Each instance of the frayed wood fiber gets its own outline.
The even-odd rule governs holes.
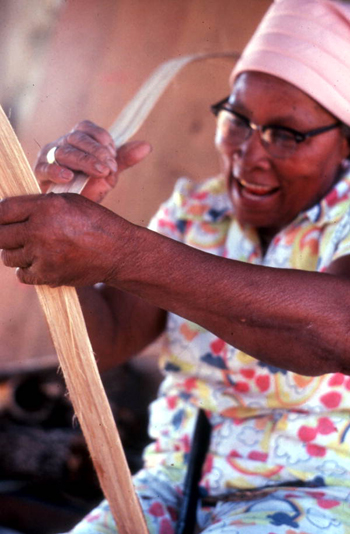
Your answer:
[[[120,534],[147,534],[148,530],[132,481],[118,433],[100,377],[75,289],[70,287],[52,288],[45,286],[35,286],[46,317],[71,400],[83,432],[104,494],[109,503]],[[118,147],[126,142],[140,127],[172,80],[181,69],[190,63],[203,60],[221,58],[237,59],[240,54],[236,52],[195,54],[170,60],[159,66],[123,110],[109,131]],[[0,106],[0,196],[4,197],[40,193],[40,189],[16,136],[3,111]],[[57,193],[71,192],[80,193],[85,185],[87,177],[78,173],[70,184],[57,184],[51,187],[50,191]]]
[[[66,383],[71,401],[85,437],[103,492],[109,503],[120,534],[147,534],[148,532],[139,501],[135,493],[130,473],[108,401],[102,384],[75,289],[70,287],[52,288],[45,286],[35,286],[43,308]],[[0,110],[0,197],[4,197],[40,193],[40,189],[18,140],[1,107]]]

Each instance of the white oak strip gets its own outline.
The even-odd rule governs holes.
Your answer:
[[[240,56],[238,52],[223,52],[219,53],[195,54],[184,56],[166,61],[159,66],[144,83],[128,104],[123,109],[111,127],[110,132],[115,142],[117,147],[119,147],[132,137],[140,128],[168,86],[181,69],[190,63],[203,60],[219,58],[227,58],[236,59]],[[56,184],[49,189],[49,192],[62,193],[66,192],[81,193],[88,179],[85,175],[77,173],[74,179],[69,184]]]
[[[52,288],[45,286],[35,286],[46,317],[57,354],[66,382],[71,401],[85,437],[103,492],[109,503],[120,534],[147,534],[148,532],[139,501],[134,490],[131,476],[109,404],[102,384],[86,329],[76,290],[70,287]],[[40,189],[18,140],[1,107],[0,110],[0,197],[40,193]]]

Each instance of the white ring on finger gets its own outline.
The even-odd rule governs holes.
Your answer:
[[[55,158],[55,154],[58,147],[57,146],[53,146],[48,152],[46,156],[46,159],[49,164],[53,164],[58,162],[56,160]]]

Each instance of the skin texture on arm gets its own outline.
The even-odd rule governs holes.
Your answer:
[[[350,338],[350,318],[348,300],[350,295],[349,270],[350,262],[349,258],[337,261],[337,274],[344,278],[324,274],[266,268],[225,259],[206,254],[188,247],[180,251],[181,245],[167,242],[162,245],[164,251],[169,254],[168,261],[172,266],[170,278],[168,270],[158,271],[151,283],[153,267],[149,261],[142,261],[143,277],[145,281],[135,281],[129,272],[124,287],[139,294],[160,306],[167,302],[168,309],[202,326],[230,344],[266,363],[307,375],[319,375],[336,371],[349,373],[350,369],[348,358]],[[154,237],[149,234],[150,248]],[[157,292],[157,301],[153,300]]]
[[[335,266],[337,276],[293,270],[266,268],[217,257],[192,248],[130,223],[104,208],[76,195],[68,194],[10,198],[0,203],[0,245],[3,249],[3,260],[7,266],[20,266],[18,277],[25,283],[84,286],[102,282],[145,300],[150,305],[176,313],[202,326],[234,346],[267,363],[307,375],[318,375],[331,372],[350,372],[350,363],[347,356],[350,349],[349,320],[350,282],[348,278],[348,259],[339,260]],[[54,216],[60,212],[59,220]]]
[[[166,311],[151,305],[146,301],[129,293],[101,284],[95,286],[79,288],[78,294],[87,328],[100,371],[106,370],[111,367],[124,362],[138,354],[158,337],[164,330],[166,318]]]
[[[140,229],[140,239],[143,244],[132,263],[134,268],[117,268],[117,277],[109,280],[109,284],[121,284],[128,291],[141,296],[157,306],[164,307],[202,326],[237,348],[269,364],[307,375],[319,375],[331,372],[350,372],[350,363],[347,356],[350,346],[350,316],[349,312],[350,282],[348,278],[350,258],[339,259],[335,267],[338,276],[300,271],[273,269],[250,265],[209,255]],[[165,257],[164,268],[159,268]]]
[[[0,204],[0,245],[4,264],[20,268],[17,275],[24,283],[58,285],[88,286],[101,282],[148,303],[149,318],[153,333],[160,331],[156,308],[174,312],[200,325],[237,348],[269,364],[307,375],[318,375],[337,371],[350,373],[349,352],[349,274],[347,258],[330,267],[331,275],[292,270],[267,268],[213,256],[138,227],[82,197],[66,194],[9,199]],[[263,245],[267,247],[273,235],[296,218],[298,214],[316,204],[334,185],[343,159],[348,155],[350,145],[338,127],[320,136],[309,139],[291,156],[281,159],[272,157],[256,131],[237,145],[224,142],[226,137],[217,136],[217,146],[220,152],[229,193],[239,222],[257,227]],[[230,107],[257,125],[283,125],[302,133],[334,122],[334,118],[307,95],[288,83],[271,76],[254,73],[240,75],[235,83],[229,102]],[[84,172],[94,177],[92,167],[96,158],[106,164],[111,156],[108,137],[85,122],[81,130],[88,129],[89,140],[85,131],[64,137],[57,151],[58,166],[80,169],[85,161]],[[127,147],[118,150],[119,171],[143,158],[141,143],[128,160],[124,155],[129,153]],[[112,299],[108,321],[109,339],[113,339],[113,328],[118,322],[116,299]],[[116,183],[117,173],[108,165],[102,182]],[[94,200],[100,200],[101,190],[93,187],[89,196]],[[38,164],[45,165],[45,150]],[[130,300],[125,310],[134,309]],[[126,333],[121,339],[132,339]]]

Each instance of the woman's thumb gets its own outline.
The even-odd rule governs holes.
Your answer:
[[[118,173],[128,168],[133,166],[141,161],[152,151],[152,147],[149,143],[142,141],[131,141],[122,146],[118,148],[117,153]]]

